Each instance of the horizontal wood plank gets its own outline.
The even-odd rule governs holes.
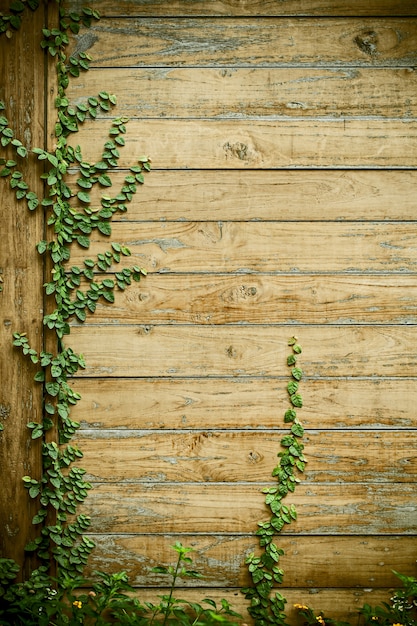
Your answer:
[[[415,276],[315,276],[286,276],[254,275],[243,277],[239,275],[216,276],[198,275],[162,275],[149,274],[147,278],[133,283],[127,290],[118,292],[114,303],[98,303],[93,321],[106,324],[154,324],[163,323],[230,324],[304,323],[339,324],[363,323],[370,324],[417,324],[417,287]]]
[[[93,58],[92,67],[121,67],[242,66],[300,66],[305,65],[341,67],[346,66],[386,66],[403,67],[416,65],[417,33],[417,18],[353,18],[329,18],[325,20],[314,18],[260,18],[252,20],[237,18],[230,19],[202,18],[133,18],[103,19],[92,25],[88,32],[76,37],[76,49],[89,52]]]
[[[74,440],[84,452],[84,466],[90,479],[97,482],[133,483],[138,482],[217,482],[251,482],[264,483],[270,481],[272,471],[277,464],[277,453],[281,451],[281,439],[289,430],[259,431],[169,431],[113,430],[107,431],[94,429],[89,431],[79,431]],[[417,470],[417,447],[415,431],[350,431],[348,438],[344,431],[308,431],[303,438],[308,465],[303,481],[308,483],[327,482],[377,482],[402,483],[413,482],[413,476]]]
[[[289,273],[334,273],[338,272],[357,273],[415,273],[417,269],[417,248],[415,244],[415,225],[411,223],[306,223],[301,226],[296,223],[271,222],[266,226],[261,222],[220,222],[136,223],[118,222],[113,225],[112,240],[125,244],[131,249],[132,256],[123,257],[119,267],[139,265],[149,272],[202,273],[221,273],[238,272],[245,275],[256,272]],[[93,256],[108,249],[108,239],[95,230],[90,237],[91,243],[88,256]],[[85,249],[73,246],[71,264],[81,264],[86,255]]]
[[[232,0],[179,0],[122,0],[116,3],[111,0],[90,0],[89,6],[97,8],[102,16],[110,17],[131,16],[212,16],[288,16],[292,15],[343,16],[392,16],[409,15],[415,17],[417,13],[414,0],[369,0],[365,3],[361,0],[309,0],[307,5],[304,0],[285,0],[285,2],[276,2],[276,0],[251,0],[247,2]],[[66,5],[72,10],[79,11],[84,7],[83,0],[71,0]]]
[[[85,378],[71,381],[74,388],[83,398],[72,410],[72,418],[81,422],[83,429],[237,429],[259,430],[281,427],[288,400],[286,388],[287,379],[190,379],[134,379]],[[298,414],[307,428],[343,429],[360,428],[416,428],[417,387],[413,380],[405,379],[392,380],[383,378],[365,379],[347,379],[307,380],[302,386],[304,405]]]
[[[393,569],[407,575],[415,575],[415,538],[404,536],[376,537],[361,536],[347,537],[318,537],[306,535],[297,537],[279,537],[276,543],[286,551],[280,562],[285,573],[284,580],[286,587],[307,588],[390,587],[399,583],[393,573]],[[178,540],[196,550],[193,557],[194,567],[204,575],[203,581],[189,580],[189,587],[240,587],[250,583],[245,562],[246,557],[258,549],[255,537],[239,537],[215,535],[162,535],[140,535],[121,534],[117,535],[91,535],[97,546],[90,558],[87,574],[92,570],[111,571],[126,570],[133,584],[147,587],[167,585],[162,575],[150,573],[150,569],[157,565],[169,565],[176,559],[170,547]]]
[[[264,495],[258,485],[243,485],[217,484],[209,485],[144,483],[140,484],[99,483],[94,485],[81,512],[92,517],[91,533],[118,533],[122,527],[125,533],[147,534],[150,528],[156,533],[187,533],[191,527],[195,533],[229,533],[233,535],[244,534],[257,529],[259,520],[268,519],[268,511],[264,505]],[[282,502],[288,505],[295,504],[299,518],[285,527],[281,534],[352,535],[417,534],[417,507],[415,503],[415,488],[413,484],[401,484],[401,490],[393,491],[391,484],[331,484],[301,485]]]
[[[216,170],[162,171],[155,170],[145,175],[145,184],[137,188],[137,193],[129,204],[127,213],[117,213],[112,220],[145,221],[208,221],[212,220],[229,221],[344,221],[414,221],[416,217],[417,170],[286,170],[230,171]],[[106,191],[113,194],[123,186],[127,171],[117,170],[111,173],[113,188]],[[93,202],[99,203],[101,196],[97,188],[92,190],[91,195]],[[70,185],[75,191],[77,175],[70,176]]]
[[[131,69],[119,68],[117,72],[118,115],[146,118],[162,117],[167,118],[271,118],[281,116],[300,117],[332,117],[379,116],[387,118],[417,117],[417,73],[412,68],[398,69],[376,68],[354,69],[276,68],[192,69],[173,68],[168,70],[154,69]],[[68,97],[75,103],[83,102],[92,94],[107,90],[114,79],[115,70],[108,68],[83,74],[69,84]],[[113,112],[100,112],[99,117],[110,117]]]
[[[222,326],[218,327],[202,326],[149,326],[143,325],[115,326],[107,325],[91,326],[85,325],[73,330],[71,337],[72,348],[77,352],[84,354],[87,364],[85,370],[80,370],[77,375],[112,377],[130,376],[135,377],[171,377],[276,376],[285,373],[285,365],[288,352],[287,339],[295,333],[302,333],[302,342],[305,346],[302,362],[304,371],[311,377],[330,376],[334,377],[351,376],[414,377],[417,370],[417,327],[409,326],[360,327],[350,326],[335,327],[305,326],[301,329],[294,326]]]
[[[130,167],[143,155],[150,156],[154,169],[225,169],[336,168],[415,168],[417,163],[417,122],[413,120],[338,119],[324,120],[305,118],[272,121],[220,120],[131,120],[127,129],[125,148],[120,151],[119,166]],[[83,160],[92,163],[100,160],[104,144],[107,140],[110,124],[109,120],[96,120],[94,124],[88,124],[72,139],[72,143],[82,145]]]

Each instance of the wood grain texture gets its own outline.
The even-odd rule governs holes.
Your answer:
[[[86,325],[71,332],[73,350],[84,354],[87,364],[86,368],[77,374],[81,376],[126,377],[174,377],[194,376],[198,377],[249,376],[274,377],[284,372],[288,349],[286,339],[295,333],[299,335],[300,329],[294,326],[222,326],[218,327],[202,326],[160,326],[132,325],[124,326]],[[304,371],[311,377],[374,376],[415,377],[417,364],[417,326],[358,327],[353,326],[306,326],[302,329],[304,350],[302,362]]]
[[[90,52],[94,60],[91,67],[151,67],[248,66],[252,67],[297,66],[313,65],[317,67],[368,66],[374,67],[383,66],[407,67],[416,65],[417,31],[417,18],[329,18],[325,20],[314,18],[295,18],[219,19],[207,17],[201,18],[172,18],[136,18],[104,19],[93,25],[88,32],[76,37],[76,49]]]
[[[286,0],[277,3],[276,0],[212,0],[208,2],[204,0],[119,0],[116,4],[110,0],[91,0],[90,5],[100,10],[101,15],[108,17],[115,16],[182,16],[264,16],[314,15],[323,16],[385,16],[402,15],[417,16],[414,0],[369,0],[365,3],[361,0],[311,0],[307,3],[303,0]],[[72,0],[67,3],[71,10],[80,10],[83,6],[83,0]]]
[[[133,483],[138,482],[216,482],[260,482],[271,479],[272,470],[277,464],[277,454],[281,449],[280,440],[289,431],[277,429],[273,431],[164,431],[160,432],[135,430],[115,431],[94,430],[79,432],[74,440],[85,453],[84,463],[89,479],[99,482]],[[304,438],[308,463],[303,483],[329,482],[378,482],[401,483],[413,482],[413,476],[417,468],[417,446],[414,432],[405,430],[396,432],[374,430],[370,431],[351,431],[348,438],[345,432],[335,431],[308,431]]]
[[[28,421],[41,421],[42,407],[42,389],[32,381],[37,368],[13,346],[13,332],[26,333],[32,347],[39,351],[43,344],[42,312],[43,308],[43,269],[35,246],[43,236],[43,218],[41,213],[29,215],[26,207],[18,203],[7,179],[2,177],[0,181],[0,216],[1,222],[0,265],[1,288],[0,299],[0,382],[0,422],[4,429],[0,434],[0,464],[2,468],[2,487],[0,497],[0,553],[2,557],[15,559],[21,568],[20,577],[27,578],[38,562],[24,550],[26,543],[37,535],[31,521],[39,505],[29,498],[21,477],[29,474],[38,480],[41,474],[41,443],[32,441],[27,425]],[[18,139],[29,150],[35,146],[44,146],[44,96],[45,66],[40,41],[46,13],[46,2],[41,5],[35,15],[25,16],[20,34],[14,33],[11,39],[0,36],[0,99],[5,105],[4,114]],[[43,193],[43,182],[38,178],[43,171],[32,157],[29,163],[21,158],[18,166],[31,190],[38,194]],[[1,157],[16,159],[14,154],[1,148]]]
[[[416,211],[417,170],[284,170],[236,170],[232,171],[212,170],[159,171],[155,169],[145,175],[145,184],[138,187],[137,193],[129,204],[127,213],[116,213],[114,221],[227,221],[292,221],[304,223],[315,221],[415,221]],[[122,188],[126,170],[117,170],[112,173],[113,188],[109,190],[113,193]],[[97,204],[101,197],[98,190],[94,189],[90,196]],[[70,179],[72,188],[76,189],[77,174],[72,174]]]
[[[73,82],[70,94],[74,103],[111,86],[119,97],[115,114],[131,117],[111,192],[117,194],[129,166],[142,154],[150,154],[154,165],[125,214],[116,215],[112,238],[130,246],[133,255],[120,266],[139,264],[149,271],[148,277],[117,296],[114,307],[99,305],[96,316],[71,327],[71,346],[86,357],[87,367],[71,382],[84,398],[72,415],[82,423],[76,438],[85,453],[83,463],[95,487],[83,511],[93,514],[92,535],[98,544],[89,569],[127,570],[141,597],[159,593],[168,582],[149,571],[153,565],[172,563],[174,541],[195,547],[196,567],[207,577],[180,591],[199,600],[210,591],[236,599],[236,590],[249,581],[244,557],[257,548],[256,523],[267,515],[261,487],[272,484],[287,409],[287,338],[297,333],[304,349],[300,359],[305,375],[302,385],[304,407],[297,412],[305,425],[307,468],[297,492],[288,498],[297,505],[299,519],[276,540],[287,551],[282,560],[289,602],[306,602],[346,621],[367,598],[380,598],[396,581],[391,570],[414,574],[416,445],[416,254],[415,235],[417,156],[415,78],[417,30],[416,8],[407,2],[323,0],[273,2],[125,0],[112,4],[104,0],[100,7],[108,17],[74,39],[74,47],[92,52],[94,70]],[[111,123],[107,111],[77,134],[86,161],[98,160]],[[108,240],[93,235],[88,257],[108,248]],[[85,252],[75,248],[70,264],[81,265]],[[297,621],[289,608],[290,623]]]
[[[132,120],[127,129],[125,148],[120,151],[119,166],[130,167],[143,155],[150,155],[154,169],[219,169],[232,170],[239,169],[322,168],[415,168],[417,149],[417,123],[414,119],[408,120],[341,119],[321,120],[305,118],[273,121],[211,120]],[[110,123],[106,120],[97,120],[95,124],[87,125],[71,142],[75,144],[81,143],[83,159],[91,163],[100,160],[104,144],[107,139]]]
[[[297,223],[269,222],[266,228],[263,222],[218,222],[201,223],[115,223],[112,230],[113,241],[118,241],[130,247],[132,255],[121,259],[120,267],[139,265],[149,272],[178,273],[225,273],[236,272],[246,275],[261,272],[294,274],[303,273],[396,273],[400,274],[413,273],[417,270],[417,249],[415,245],[415,228],[413,223],[305,223],[301,229]],[[90,238],[89,255],[93,256],[108,249],[108,239],[94,231]],[[75,247],[71,261],[80,265],[85,257],[85,249]]]
[[[280,427],[287,404],[286,378],[281,377],[269,379],[218,379],[210,380],[203,378],[179,379],[127,379],[97,378],[72,380],[73,387],[82,395],[82,400],[73,410],[73,417],[82,424],[83,429],[175,429],[181,430],[188,429],[235,429],[260,430]],[[346,379],[312,379],[308,377],[301,387],[305,405],[299,413],[305,426],[311,429],[351,429],[392,428],[398,430],[402,428],[417,428],[415,409],[417,402],[417,390],[413,379],[356,378]]]
[[[386,118],[405,118],[416,117],[417,110],[416,81],[417,74],[412,68],[396,69],[379,68],[352,69],[278,68],[263,69],[234,68],[162,69],[128,69],[120,68],[117,72],[117,114],[145,118],[242,118],[274,118],[279,116],[298,117],[333,117],[378,116]],[[71,84],[67,95],[73,103],[84,102],[90,94],[106,90],[114,79],[114,69],[108,68],[82,75]],[[99,117],[110,117],[113,112],[100,112]]]
[[[373,537],[363,536],[341,537],[315,536],[282,537],[278,545],[286,551],[280,562],[285,572],[286,588],[345,588],[351,585],[353,572],[357,587],[377,588],[394,586],[397,581],[391,569],[410,575],[415,574],[415,538],[405,536]],[[247,569],[244,564],[246,556],[257,550],[257,540],[254,536],[247,537],[220,535],[133,535],[129,534],[93,535],[92,539],[98,543],[89,563],[89,570],[127,571],[134,585],[149,587],[167,585],[163,576],[149,573],[150,568],[159,564],[168,565],[174,560],[170,547],[179,539],[196,550],[194,557],[195,568],[204,574],[204,582],[190,581],[190,586],[198,587],[203,584],[206,596],[210,587],[239,587],[249,584]]]
[[[92,517],[91,532],[104,534],[123,532],[137,534],[148,534],[151,527],[153,533],[187,533],[191,527],[195,533],[228,533],[234,535],[244,534],[257,529],[259,520],[268,519],[268,512],[263,503],[265,497],[259,485],[217,483],[213,484],[170,484],[148,483],[135,484],[95,483],[81,512]],[[403,483],[398,491],[393,490],[392,484],[336,484],[300,484],[295,493],[288,496],[286,504],[295,504],[298,515],[297,521],[285,527],[280,536],[289,534],[342,535],[378,535],[395,534],[414,535],[417,530],[417,521],[414,484]]]
[[[417,287],[414,275],[406,276],[379,275],[373,276],[296,275],[292,276],[260,275],[205,275],[149,274],[146,278],[117,293],[114,304],[99,303],[94,315],[94,321],[105,324],[158,324],[162,323],[211,324],[248,324],[289,323],[350,324],[415,324],[417,320]]]

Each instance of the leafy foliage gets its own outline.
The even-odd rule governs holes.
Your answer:
[[[157,567],[152,571],[171,577],[170,592],[159,597],[159,603],[143,602],[133,596],[134,589],[129,583],[128,575],[124,571],[109,575],[104,572],[95,572],[96,581],[89,590],[82,591],[82,587],[88,582],[83,577],[63,577],[58,588],[53,579],[47,577],[41,571],[35,572],[30,581],[22,584],[7,585],[15,574],[15,566],[5,559],[0,559],[0,585],[6,582],[6,587],[0,586],[0,619],[2,626],[49,626],[50,624],[75,626],[81,624],[97,625],[112,624],[144,626],[174,624],[178,626],[210,626],[218,624],[225,626],[237,626],[237,620],[242,617],[232,610],[228,602],[223,599],[218,606],[214,600],[206,598],[199,603],[174,598],[175,585],[179,577],[200,577],[199,573],[189,567],[193,564],[189,553],[193,551],[178,542],[172,548],[177,554],[176,564],[165,567]]]
[[[22,18],[25,11],[28,8],[33,11],[37,9],[39,5],[39,0],[12,0],[9,4],[9,14],[0,13],[0,34],[4,33],[6,37],[11,38],[14,31],[18,30],[22,23]]]
[[[94,257],[86,256],[81,267],[70,264],[74,244],[88,250],[92,232],[98,232],[105,237],[111,237],[111,219],[117,211],[124,212],[140,185],[144,182],[143,172],[150,169],[149,158],[143,157],[131,167],[120,188],[112,193],[111,171],[117,167],[128,119],[120,117],[114,119],[104,144],[100,160],[96,163],[89,163],[83,158],[81,146],[70,146],[67,139],[87,121],[95,119],[100,110],[107,112],[116,105],[116,97],[104,91],[73,107],[65,94],[70,78],[89,68],[90,57],[84,53],[67,57],[66,47],[69,42],[68,32],[77,33],[81,25],[88,27],[99,14],[85,7],[80,15],[68,14],[60,7],[60,29],[44,29],[42,47],[56,59],[58,94],[56,99],[57,121],[55,126],[56,144],[54,152],[35,147],[30,151],[17,137],[5,114],[5,104],[0,102],[0,144],[13,158],[0,158],[0,177],[6,179],[17,200],[25,202],[30,211],[41,209],[45,211],[51,238],[40,241],[37,246],[39,254],[49,257],[51,270],[49,280],[44,284],[45,294],[55,301],[55,308],[43,317],[43,324],[56,335],[57,353],[34,350],[24,332],[14,332],[14,345],[39,368],[33,379],[44,386],[43,420],[28,422],[32,439],[42,439],[43,474],[40,480],[24,475],[23,482],[30,496],[40,504],[32,522],[40,528],[38,537],[26,546],[27,551],[35,552],[43,564],[38,572],[46,575],[53,560],[57,563],[60,577],[79,577],[95,544],[84,534],[91,521],[84,515],[77,515],[77,508],[85,499],[91,486],[84,478],[85,471],[74,464],[84,455],[69,442],[80,425],[71,418],[71,409],[81,398],[69,385],[69,378],[85,366],[84,358],[66,345],[64,339],[70,332],[70,320],[82,322],[96,310],[98,301],[113,302],[115,289],[123,290],[134,281],[139,281],[147,272],[136,265],[114,273],[114,277],[107,275],[122,258],[130,255],[130,250],[122,244],[113,241],[108,248]],[[34,158],[43,163],[44,196],[40,198],[29,186],[19,168],[20,162]],[[13,2],[11,8],[15,15],[24,11],[24,3]],[[56,442],[45,436],[48,431],[59,433]],[[68,182],[70,172],[78,174],[75,185]],[[91,193],[94,188],[99,199],[94,204]]]

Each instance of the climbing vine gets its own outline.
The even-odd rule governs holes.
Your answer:
[[[286,600],[279,592],[273,593],[274,586],[282,584],[284,573],[280,566],[280,558],[285,552],[275,544],[275,536],[288,525],[297,519],[297,513],[294,505],[285,505],[285,498],[289,493],[293,493],[300,480],[297,474],[304,472],[306,461],[303,452],[304,447],[302,440],[304,428],[297,415],[297,409],[302,407],[303,400],[299,390],[299,385],[304,373],[297,363],[298,356],[302,353],[302,349],[295,336],[288,341],[292,353],[287,358],[287,364],[291,369],[291,375],[287,388],[290,406],[284,413],[284,423],[290,424],[290,432],[281,439],[282,450],[278,453],[279,462],[272,472],[277,481],[276,486],[264,488],[265,502],[270,512],[270,518],[258,524],[259,528],[257,532],[261,554],[251,553],[246,561],[253,585],[242,590],[246,598],[250,600],[249,613],[253,618],[256,626],[264,626],[268,624],[286,624],[285,608]]]
[[[147,272],[139,266],[125,268],[111,276],[105,274],[131,252],[126,246],[112,241],[107,249],[93,257],[87,253],[93,231],[111,237],[111,219],[116,212],[124,212],[140,184],[144,182],[143,172],[150,169],[150,160],[142,156],[125,177],[121,188],[112,194],[111,170],[117,166],[126,131],[127,118],[119,117],[113,120],[99,161],[91,163],[84,160],[81,146],[72,147],[67,140],[85,121],[95,119],[100,111],[109,112],[116,103],[116,96],[103,91],[75,105],[69,102],[66,92],[70,80],[89,68],[90,56],[82,52],[70,55],[66,51],[70,33],[77,33],[81,25],[88,27],[99,18],[98,12],[85,7],[80,14],[68,13],[59,5],[59,28],[44,29],[41,45],[56,61],[57,95],[55,102],[58,117],[55,126],[56,146],[52,152],[38,147],[28,149],[17,136],[6,116],[5,104],[0,101],[0,145],[11,151],[12,158],[0,158],[0,177],[7,179],[17,200],[25,202],[29,210],[45,210],[50,237],[39,242],[37,248],[40,255],[50,257],[51,274],[44,286],[46,295],[54,301],[54,308],[43,317],[43,324],[56,335],[56,352],[36,351],[24,332],[14,332],[14,345],[39,368],[34,377],[35,381],[43,385],[44,395],[42,421],[28,423],[32,439],[42,439],[43,470],[41,479],[24,476],[23,481],[30,497],[38,500],[39,508],[32,522],[40,528],[38,536],[26,546],[26,551],[35,551],[42,564],[37,572],[48,576],[51,562],[56,561],[60,578],[74,577],[82,572],[94,543],[84,535],[90,524],[89,517],[77,513],[78,505],[84,501],[91,486],[84,478],[85,471],[75,464],[82,456],[82,452],[69,442],[81,424],[71,419],[71,409],[81,398],[71,387],[67,380],[85,366],[83,356],[74,352],[65,342],[65,336],[69,334],[71,318],[82,322],[95,311],[98,301],[114,302],[114,289],[124,290],[133,281],[139,281]],[[34,158],[44,163],[43,179],[45,192],[41,198],[30,188],[19,168],[21,160]],[[10,28],[18,28],[27,3],[15,1],[10,4],[10,16],[0,15],[0,31],[10,36]],[[81,266],[71,265],[72,245],[78,245],[87,252]],[[68,174],[78,174],[75,185],[69,186]],[[99,202],[92,201],[91,191],[98,189]],[[28,1],[27,5],[33,10],[37,8],[38,2]],[[56,442],[53,436],[45,434],[58,432]]]

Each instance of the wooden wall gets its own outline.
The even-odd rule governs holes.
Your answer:
[[[300,518],[276,540],[284,548],[285,594],[290,604],[301,601],[345,619],[364,603],[387,600],[395,579],[391,570],[415,574],[416,506],[415,502],[417,371],[417,89],[417,13],[415,2],[382,0],[192,1],[90,1],[102,12],[102,21],[76,38],[74,45],[94,56],[93,69],[75,81],[69,93],[75,102],[106,89],[118,96],[117,114],[131,117],[117,180],[141,154],[151,155],[154,167],[126,213],[114,221],[114,238],[131,246],[133,262],[147,268],[149,277],[117,296],[115,306],[100,306],[93,318],[72,329],[72,346],[86,355],[87,369],[73,383],[84,398],[73,415],[83,422],[78,441],[85,453],[84,464],[95,487],[83,511],[92,515],[92,534],[97,544],[90,569],[126,569],[144,598],[155,597],[164,582],[148,568],[173,559],[169,546],[178,540],[196,549],[195,563],[206,577],[180,595],[226,597],[245,613],[245,601],[238,590],[249,582],[244,557],[256,548],[256,524],[266,516],[261,489],[271,483],[286,409],[287,339],[296,333],[304,349],[302,364],[307,376],[303,385],[307,471],[293,499]],[[77,136],[86,160],[98,159],[110,125],[109,114],[104,113]],[[102,250],[106,242],[96,239],[91,253]]]

